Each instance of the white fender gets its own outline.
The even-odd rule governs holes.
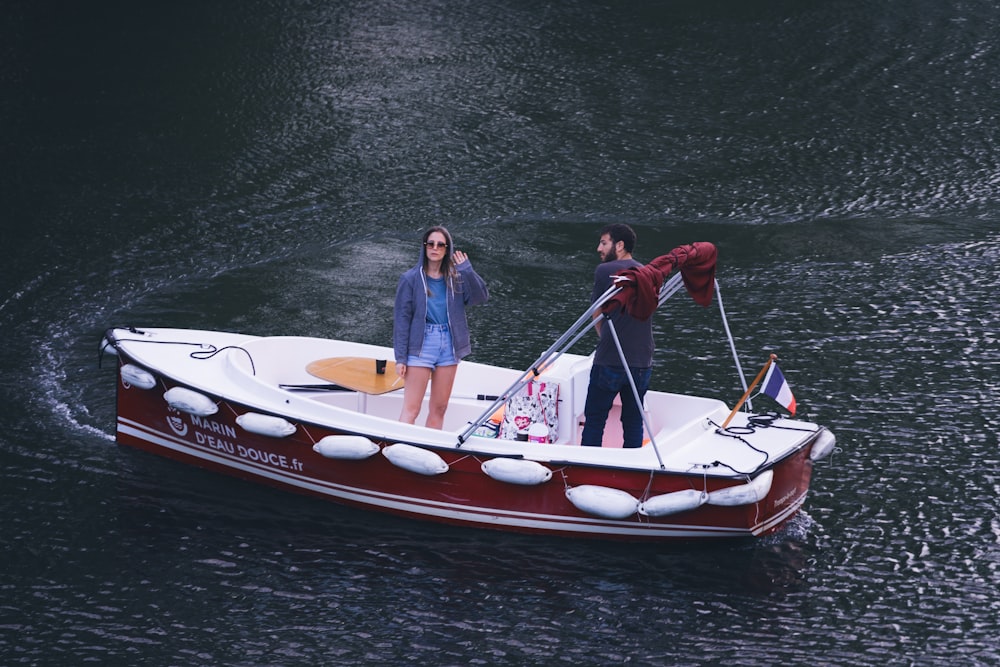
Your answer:
[[[313,450],[327,458],[347,460],[358,460],[367,459],[379,451],[379,447],[371,440],[362,436],[337,436],[331,435],[323,438],[313,446]]]
[[[639,503],[636,498],[624,491],[607,487],[592,485],[583,485],[567,489],[566,495],[572,504],[582,511],[608,519],[625,519],[637,511]]]
[[[446,472],[449,468],[448,464],[436,453],[419,447],[403,443],[396,443],[383,448],[382,452],[394,465],[413,472],[425,475],[437,475]]]
[[[758,502],[764,498],[770,490],[773,479],[773,470],[768,470],[758,476],[748,483],[722,489],[709,493],[707,502],[712,505],[723,506],[735,506],[751,504]]]
[[[698,491],[694,489],[685,489],[669,493],[658,495],[650,498],[640,504],[638,511],[641,515],[653,517],[665,516],[691,510],[703,505],[708,499],[708,494],[703,491]]]
[[[101,342],[100,351],[103,354],[107,354],[112,355],[118,357],[118,350],[107,337],[103,337]]]
[[[156,381],[153,375],[138,366],[131,364],[124,364],[119,371],[123,382],[131,386],[143,389],[151,389],[156,386]]]
[[[495,458],[482,463],[481,468],[486,475],[499,481],[522,485],[536,485],[548,481],[552,476],[552,470],[537,462],[523,459],[501,458]]]
[[[824,429],[812,447],[810,453],[810,460],[815,461],[823,459],[831,453],[836,443],[836,438],[834,434],[828,430]]]
[[[189,389],[182,387],[173,387],[164,393],[164,398],[170,407],[174,408],[183,412],[199,416],[208,416],[218,412],[218,407],[211,399],[204,395]]]
[[[286,437],[296,431],[296,426],[283,418],[274,416],[251,412],[236,417],[237,424],[247,431],[258,434],[278,438]]]

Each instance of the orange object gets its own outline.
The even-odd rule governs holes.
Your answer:
[[[502,405],[490,416],[489,421],[495,424],[499,424],[502,422],[505,412],[505,407],[506,406]]]

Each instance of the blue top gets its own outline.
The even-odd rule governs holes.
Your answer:
[[[427,276],[428,289],[430,293],[427,302],[427,312],[426,319],[427,323],[441,325],[448,324],[448,318],[446,298],[446,286],[444,278],[433,278]]]

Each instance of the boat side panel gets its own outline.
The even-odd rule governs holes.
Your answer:
[[[595,485],[624,490],[638,499],[687,488],[714,490],[743,482],[734,479],[608,469],[595,466],[551,464],[553,479],[538,486],[515,485],[488,478],[480,468],[484,458],[458,450],[438,450],[450,468],[443,475],[425,476],[397,467],[379,453],[363,461],[330,460],[313,451],[313,444],[336,431],[299,423],[294,434],[286,438],[271,438],[242,430],[235,419],[249,409],[219,400],[219,413],[204,418],[173,410],[163,400],[161,388],[145,391],[118,381],[118,439],[120,443],[221,472],[360,507],[455,524],[608,539],[657,540],[678,538],[747,536],[777,529],[800,505],[808,484],[808,472],[787,471],[800,463],[792,456],[775,471],[774,491],[765,501],[749,507],[706,506],[682,515],[653,519],[636,515],[624,521],[610,521],[585,514],[570,503],[565,492],[570,486]],[[392,443],[374,438],[381,447]]]

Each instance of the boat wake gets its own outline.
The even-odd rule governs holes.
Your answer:
[[[46,416],[45,421],[51,422],[54,417],[65,430],[99,438],[106,441],[114,442],[115,434],[95,425],[99,423],[114,424],[114,406],[104,401],[95,402],[91,397],[101,395],[96,392],[102,381],[101,373],[81,368],[72,371],[73,376],[80,379],[79,383],[68,379],[68,370],[73,368],[74,363],[68,350],[55,350],[50,343],[39,347],[40,357],[38,365],[31,370],[35,389],[38,393],[36,405]],[[86,376],[93,373],[94,385],[90,384]],[[94,414],[92,407],[100,410],[107,414]],[[91,358],[90,365],[94,366]]]

